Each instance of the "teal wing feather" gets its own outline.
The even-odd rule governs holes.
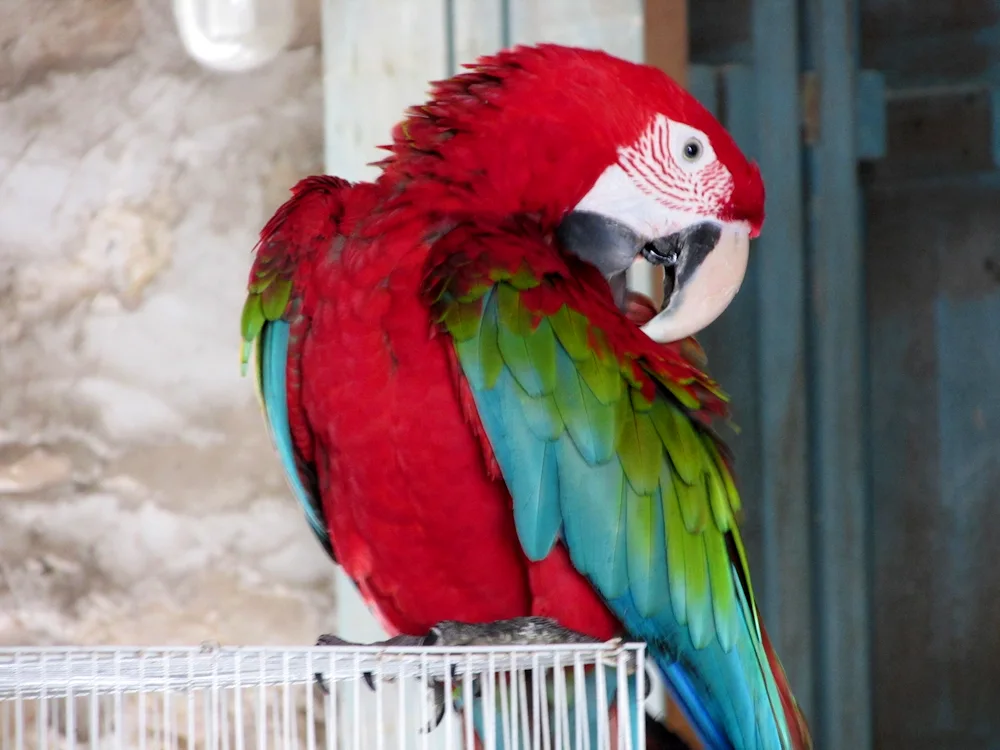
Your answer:
[[[632,636],[645,641],[674,693],[709,748],[785,748],[791,744],[778,690],[764,652],[745,556],[736,520],[741,501],[715,435],[694,418],[701,391],[713,388],[710,380],[691,375],[691,365],[672,374],[667,363],[628,357],[610,346],[604,331],[585,314],[586,302],[578,296],[576,305],[557,280],[536,278],[525,272],[484,273],[473,279],[445,281],[433,299],[443,327],[449,334],[492,450],[512,497],[516,528],[524,551],[533,561],[544,558],[558,541],[566,545],[574,566],[590,580]]]
[[[327,522],[320,495],[315,472],[311,464],[303,457],[294,444],[289,423],[286,374],[289,354],[290,324],[283,320],[265,322],[254,348],[254,370],[258,396],[272,442],[278,455],[287,480],[296,499],[304,511],[310,527],[325,550],[333,557]]]
[[[303,290],[309,281],[317,260],[329,254],[343,211],[345,196],[351,185],[336,177],[316,176],[301,180],[292,190],[293,196],[281,206],[262,231],[251,270],[247,295],[241,318],[241,365],[245,375],[253,354],[256,389],[267,427],[289,484],[313,531],[326,551],[333,556],[327,523],[311,453],[311,436],[301,403],[300,348],[308,330],[309,320],[303,308]]]

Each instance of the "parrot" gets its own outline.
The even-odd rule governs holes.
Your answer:
[[[747,272],[750,242],[763,226],[765,194],[761,173],[709,111],[663,71],[597,50],[544,43],[514,47],[481,57],[450,78],[432,83],[428,101],[405,111],[370,182],[320,175],[302,178],[263,229],[255,247],[241,320],[243,373],[251,366],[269,433],[293,493],[324,550],[344,569],[394,644],[441,642],[439,625],[488,627],[498,643],[515,642],[527,623],[542,618],[559,634],[641,642],[705,748],[810,748],[809,729],[760,620],[738,524],[742,506],[730,455],[715,425],[728,419],[727,396],[706,373],[694,336],[727,309]],[[640,257],[664,270],[660,305],[628,289],[626,273]],[[486,731],[477,707],[477,734]]]

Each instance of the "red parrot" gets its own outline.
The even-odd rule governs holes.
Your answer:
[[[330,175],[304,178],[260,234],[242,320],[244,366],[253,350],[258,386],[269,429],[289,480],[318,538],[351,578],[388,633],[425,642],[443,621],[521,627],[528,616],[550,618],[563,630],[603,641],[616,637],[645,641],[666,682],[708,748],[810,748],[809,733],[758,618],[736,517],[741,508],[725,448],[709,425],[727,406],[715,383],[699,369],[689,337],[715,319],[732,300],[745,274],[750,237],[761,231],[765,193],[759,172],[707,110],[662,72],[595,51],[545,44],[482,57],[469,71],[434,85],[429,103],[411,109],[395,129],[377,180],[353,184]],[[664,302],[660,310],[625,290],[625,272],[639,256],[665,268]]]

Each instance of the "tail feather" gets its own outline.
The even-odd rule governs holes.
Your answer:
[[[730,649],[726,650],[718,640],[696,649],[686,629],[670,619],[670,612],[653,622],[641,617],[628,602],[620,602],[626,615],[625,622],[629,632],[651,644],[650,652],[661,671],[669,688],[697,733],[706,750],[808,750],[812,747],[804,719],[793,699],[788,682],[757,615],[747,577],[739,577],[745,566],[734,565],[734,576],[743,584],[735,587],[741,613],[742,628]]]
[[[754,654],[744,653],[741,661],[748,663],[760,655],[761,681],[759,687],[751,693],[755,716],[752,728],[742,721],[744,730],[741,736],[731,724],[724,732],[726,712],[722,709],[736,696],[719,694],[720,690],[698,680],[687,667],[659,650],[653,649],[652,654],[681,710],[696,732],[706,750],[812,750],[813,745],[806,721],[794,698],[788,681],[765,630],[760,628],[761,641],[753,648]],[[716,644],[699,653],[699,674],[716,676],[709,681],[724,684],[723,674],[736,666],[734,653],[725,654]]]
[[[253,355],[256,390],[268,429],[293,493],[305,512],[311,528],[327,552],[334,556],[316,477],[312,431],[302,403],[300,356],[303,340],[308,329],[310,313],[306,308],[304,290],[319,261],[328,257],[341,223],[351,184],[339,178],[323,175],[304,178],[292,188],[293,196],[279,208],[261,231],[247,285],[247,294],[241,317],[241,369],[246,375]]]
[[[765,629],[762,625],[760,629],[763,647],[765,652],[779,692],[782,706],[789,725],[789,729],[794,750],[811,750],[813,746],[811,735],[805,717],[797,703],[792,692],[786,675]]]

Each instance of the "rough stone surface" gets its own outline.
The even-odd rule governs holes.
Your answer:
[[[250,381],[238,375],[238,323],[244,282],[256,233],[298,177],[322,168],[322,101],[317,2],[301,0],[301,33],[292,49],[260,70],[231,76],[202,70],[185,56],[173,26],[169,0],[34,0],[6,4],[0,26],[0,644],[80,643],[308,643],[333,623],[333,570],[290,497],[267,439]]]

